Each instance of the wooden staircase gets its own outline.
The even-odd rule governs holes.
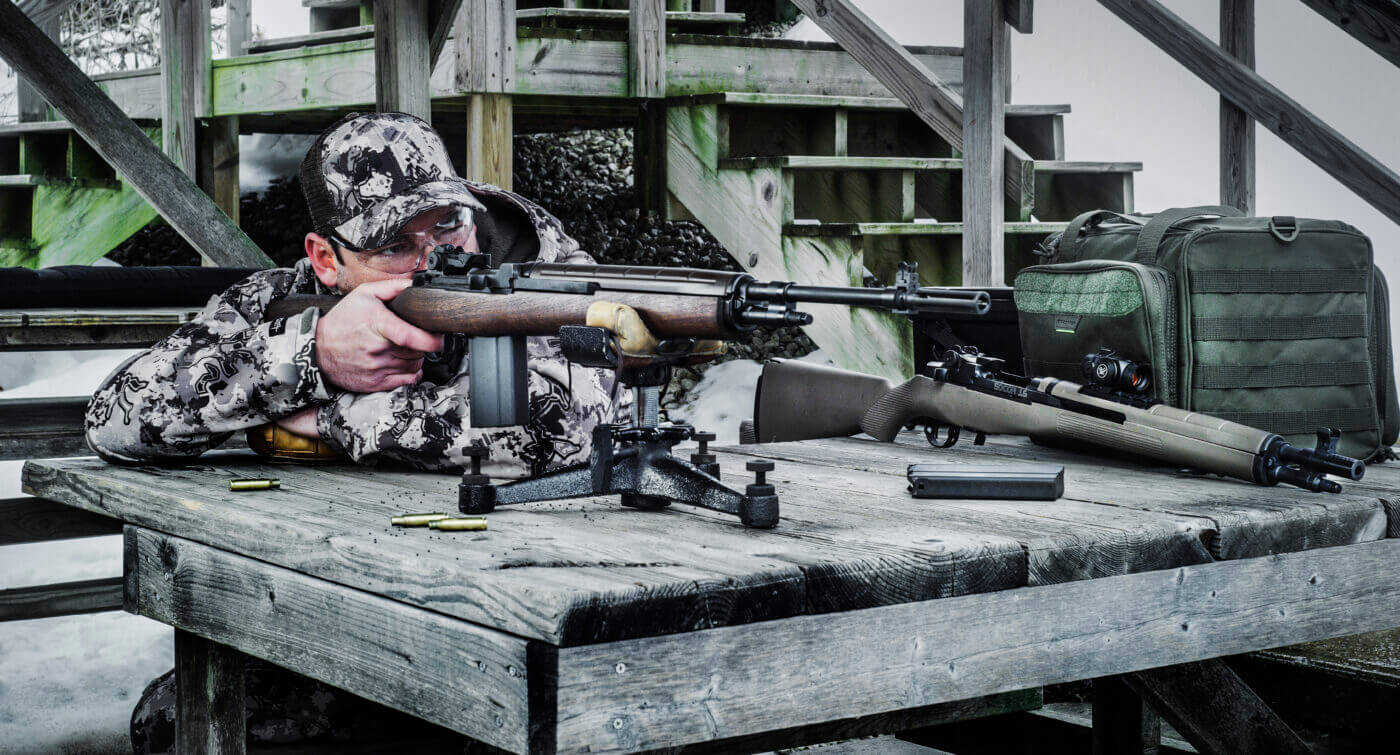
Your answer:
[[[744,269],[762,278],[794,279],[833,285],[861,285],[867,271],[889,283],[901,261],[918,262],[924,285],[960,285],[962,265],[962,161],[955,150],[894,99],[726,92],[667,100],[667,183],[671,217],[695,219],[712,232]],[[1063,119],[1070,106],[1007,106],[1007,134],[1035,160],[1035,200],[1031,206],[1006,208],[1006,270],[1013,271],[1036,262],[1034,247],[1082,211],[1101,208],[1125,212],[1133,210],[1133,174],[1142,169],[1139,163],[1071,162],[1064,160]],[[816,306],[818,314],[808,333],[839,365],[899,377],[913,373],[913,351],[904,319]]]

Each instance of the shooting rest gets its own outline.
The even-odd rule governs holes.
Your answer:
[[[622,506],[648,510],[661,509],[674,501],[737,516],[748,527],[773,528],[778,521],[778,496],[764,475],[775,466],[770,460],[753,460],[745,465],[757,478],[741,493],[721,483],[716,457],[708,452],[707,443],[716,437],[710,433],[698,433],[688,424],[658,424],[659,389],[669,381],[673,365],[688,356],[688,350],[675,349],[671,355],[659,354],[657,360],[644,367],[625,367],[619,370],[619,381],[634,391],[633,417],[630,424],[601,424],[593,429],[591,459],[536,477],[495,485],[479,469],[488,449],[478,444],[466,450],[472,462],[459,487],[459,510],[465,514],[489,514],[496,506],[620,493]],[[570,327],[560,331],[565,353],[573,362],[578,339],[569,335],[594,339],[613,336],[602,328]],[[689,463],[673,456],[671,447],[694,437],[701,445]],[[596,332],[566,334],[568,330]]]

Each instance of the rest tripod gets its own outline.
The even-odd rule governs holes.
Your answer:
[[[677,502],[738,516],[747,527],[772,528],[778,521],[778,499],[774,487],[765,480],[765,473],[774,469],[773,461],[753,460],[745,465],[757,478],[741,493],[719,482],[719,466],[714,455],[708,452],[707,443],[716,439],[712,433],[697,433],[689,424],[658,424],[659,387],[669,381],[670,366],[655,366],[640,369],[623,368],[619,379],[634,390],[634,414],[630,424],[601,424],[593,430],[591,459],[532,478],[494,485],[479,470],[488,449],[478,445],[466,450],[472,462],[459,487],[459,511],[476,515],[490,513],[496,506],[598,495],[620,494],[622,505],[640,509],[660,509]],[[671,455],[673,445],[693,438],[699,441],[699,448],[688,463]]]

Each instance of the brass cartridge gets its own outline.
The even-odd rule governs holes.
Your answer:
[[[487,529],[487,521],[485,517],[476,516],[472,517],[444,518],[429,522],[428,526],[433,529],[445,531],[478,531]]]
[[[280,479],[253,478],[251,479],[235,479],[229,481],[229,489],[232,491],[241,491],[264,490],[280,488]]]
[[[443,513],[417,513],[415,514],[406,514],[391,517],[391,524],[395,526],[410,527],[417,527],[428,526],[432,522],[439,520],[451,518],[450,515]]]

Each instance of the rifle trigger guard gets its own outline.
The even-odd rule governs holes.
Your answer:
[[[931,446],[944,449],[953,447],[959,440],[960,432],[960,428],[956,426],[946,426],[931,422],[924,427],[924,430],[926,439]],[[947,432],[946,437],[940,441],[940,431],[946,427]]]

